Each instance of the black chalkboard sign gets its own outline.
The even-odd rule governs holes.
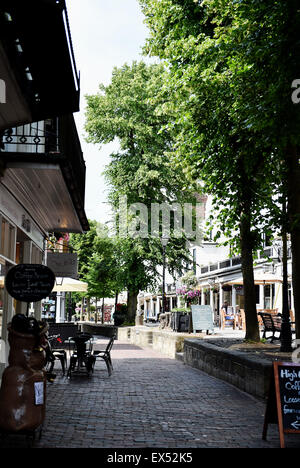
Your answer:
[[[18,301],[29,303],[33,302],[37,302],[46,297],[51,293],[55,283],[55,274],[47,266],[38,264],[20,264],[11,268],[8,272],[5,279],[5,286],[9,294]]]
[[[193,331],[195,334],[197,330],[206,330],[206,331],[215,329],[214,328],[213,321],[213,316],[212,307],[209,305],[191,305],[192,315],[192,325]]]
[[[263,439],[266,438],[267,427],[268,423],[277,423],[279,428],[280,445],[283,449],[285,445],[284,437],[284,433],[300,433],[300,364],[283,362],[273,362],[273,373],[266,410],[263,434]]]

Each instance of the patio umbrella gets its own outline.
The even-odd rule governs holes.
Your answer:
[[[56,278],[56,283],[52,291],[53,292],[86,292],[88,289],[88,284],[84,282],[70,278],[66,277],[68,278]]]

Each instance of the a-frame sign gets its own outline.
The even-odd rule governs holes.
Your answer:
[[[300,433],[300,364],[289,362],[281,362],[277,361],[273,363],[273,371],[267,404],[266,408],[262,438],[265,440],[267,433],[267,428],[269,423],[274,423],[278,424],[281,449],[285,447],[284,433]]]

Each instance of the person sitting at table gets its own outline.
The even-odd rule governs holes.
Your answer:
[[[234,326],[235,328],[234,318],[233,307],[229,307],[227,301],[225,301],[221,308],[221,312],[223,317],[222,324],[222,328],[224,328],[226,319],[227,320],[232,321],[233,328]]]
[[[225,317],[231,318],[231,317],[233,314],[233,309],[231,308],[229,308],[228,303],[229,302],[225,301],[221,308],[221,309],[223,312]]]

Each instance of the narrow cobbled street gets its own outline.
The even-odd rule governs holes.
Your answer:
[[[150,349],[142,349],[136,346],[116,341],[112,351],[114,370],[109,378],[104,362],[97,361],[93,375],[89,378],[83,375],[78,375],[71,378],[63,377],[57,361],[57,378],[53,384],[48,384],[46,419],[41,439],[35,441],[33,448],[151,448],[160,447],[173,449],[178,448],[274,448],[280,447],[277,425],[269,425],[266,442],[261,439],[266,404],[222,381],[185,365],[181,362],[164,356]],[[300,441],[298,436],[287,435],[286,440],[286,447],[300,447]],[[24,446],[24,441],[20,438],[4,442],[8,445]],[[95,348],[103,348],[108,339],[96,339]]]

